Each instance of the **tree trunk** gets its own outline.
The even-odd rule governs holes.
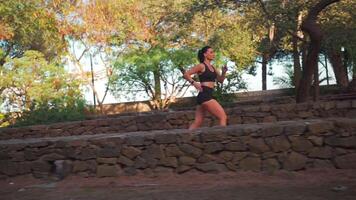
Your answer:
[[[262,60],[262,90],[267,90],[267,69],[268,55],[265,53],[263,53]]]
[[[320,94],[319,81],[319,72],[318,65],[316,65],[314,71],[314,94],[313,99],[314,101],[318,101],[319,99]]]
[[[312,80],[313,75],[315,68],[318,64],[318,58],[321,46],[321,42],[323,34],[319,26],[316,22],[318,14],[325,8],[329,5],[336,2],[341,0],[320,0],[317,4],[310,9],[306,18],[303,22],[301,28],[305,32],[309,34],[310,40],[305,66],[303,70],[302,78],[300,82],[300,85],[297,92],[297,96],[296,100],[298,103],[307,101],[310,93],[310,87]]]
[[[153,72],[154,76],[154,91],[155,89],[154,99],[153,99],[157,107],[155,108],[157,109],[161,109],[162,106],[160,105],[162,104],[161,99],[161,84],[160,79],[161,81],[161,75],[159,67]]]
[[[300,59],[298,47],[298,39],[295,37],[293,37],[293,54],[294,72],[294,80],[293,80],[295,87],[296,91],[297,91],[299,87],[299,83],[301,78],[302,69],[301,71]]]
[[[352,80],[349,84],[347,90],[349,92],[356,92],[356,66],[353,65],[353,75]]]
[[[293,56],[294,72],[294,78],[293,82],[295,87],[295,91],[297,91],[299,87],[299,83],[301,78],[302,72],[302,68],[300,62],[300,55],[298,47],[298,39],[296,36],[301,37],[299,38],[303,38],[303,34],[301,30],[300,32],[300,28],[302,21],[302,13],[300,12],[296,20],[297,20],[297,24],[295,28],[295,33],[297,35],[292,37],[293,52]]]
[[[328,56],[330,60],[332,67],[333,68],[337,84],[342,90],[346,89],[349,83],[348,76],[347,67],[343,65],[342,56],[340,51],[334,49],[330,49],[328,52]]]

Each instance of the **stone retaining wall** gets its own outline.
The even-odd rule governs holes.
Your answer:
[[[19,138],[29,138],[52,137],[75,135],[82,135],[118,133],[140,131],[187,128],[194,118],[194,111],[176,111],[174,112],[166,112],[145,114],[133,116],[124,116],[113,118],[97,119],[73,122],[60,123],[49,125],[41,125],[18,128],[0,128],[0,140]],[[356,100],[345,100],[343,101],[329,101],[313,103],[293,104],[267,105],[235,107],[226,109],[229,125],[240,124],[282,121],[332,117],[356,117]],[[213,117],[209,116],[205,121],[203,126],[212,126],[218,123]]]
[[[273,103],[283,101],[286,103],[291,103],[295,102],[294,92],[294,88],[287,88],[283,89],[277,89],[257,91],[253,91],[239,92],[231,95],[234,99],[235,103],[250,104],[257,104],[267,102]],[[117,114],[129,112],[142,112],[151,111],[149,104],[151,103],[148,101],[139,101],[137,102],[128,102],[124,103],[104,104],[103,107],[103,111],[106,115],[110,114]],[[175,110],[185,110],[190,109],[196,105],[196,97],[184,97],[182,98],[177,98],[175,102],[170,105],[170,108],[173,108]],[[328,95],[339,94],[339,87],[336,85],[320,85],[320,91],[321,95],[320,98],[324,98],[324,95]],[[99,111],[99,107],[97,110]]]
[[[127,175],[161,173],[165,172],[182,173],[193,170],[197,170],[205,173],[225,171],[250,170],[257,171],[271,171],[283,169],[293,171],[325,167],[329,168],[356,169],[356,119],[340,118],[324,119],[255,124],[235,125],[225,127],[202,128],[193,132],[183,129],[142,132],[74,136],[33,139],[16,139],[0,141],[0,178],[28,174],[32,174],[36,177],[40,178],[52,176],[64,177],[71,174],[75,174],[88,177],[89,176],[107,177]]]

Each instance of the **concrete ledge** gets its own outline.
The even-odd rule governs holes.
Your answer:
[[[95,176],[102,177],[113,176],[134,175],[138,173],[159,173],[163,172],[182,173],[192,170],[197,170],[207,173],[214,173],[224,171],[236,171],[241,170],[264,171],[286,170],[295,171],[310,168],[333,168],[356,169],[356,119],[339,118],[311,120],[289,121],[271,123],[236,125],[225,127],[202,128],[195,131],[181,129],[104,134],[75,136],[4,140],[0,141],[0,177],[4,177],[30,174],[39,178],[54,176],[62,178],[70,174],[78,174],[84,176]]]

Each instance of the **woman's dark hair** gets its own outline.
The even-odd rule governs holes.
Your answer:
[[[203,63],[205,59],[204,53],[206,53],[208,49],[212,48],[210,46],[206,46],[204,47],[198,51],[198,58],[201,63]]]

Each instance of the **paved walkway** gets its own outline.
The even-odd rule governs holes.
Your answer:
[[[69,177],[61,181],[40,180],[29,177],[20,177],[4,180],[0,180],[0,200],[7,200],[112,200],[181,200],[225,200],[229,199],[238,200],[350,200],[356,200],[356,170],[335,170],[319,169],[300,172],[290,172],[282,171],[272,174],[248,172],[228,173],[212,174],[204,175],[197,172],[182,175],[168,174],[162,174],[158,176],[152,175],[138,175],[130,177],[108,178],[84,178],[75,176]]]

